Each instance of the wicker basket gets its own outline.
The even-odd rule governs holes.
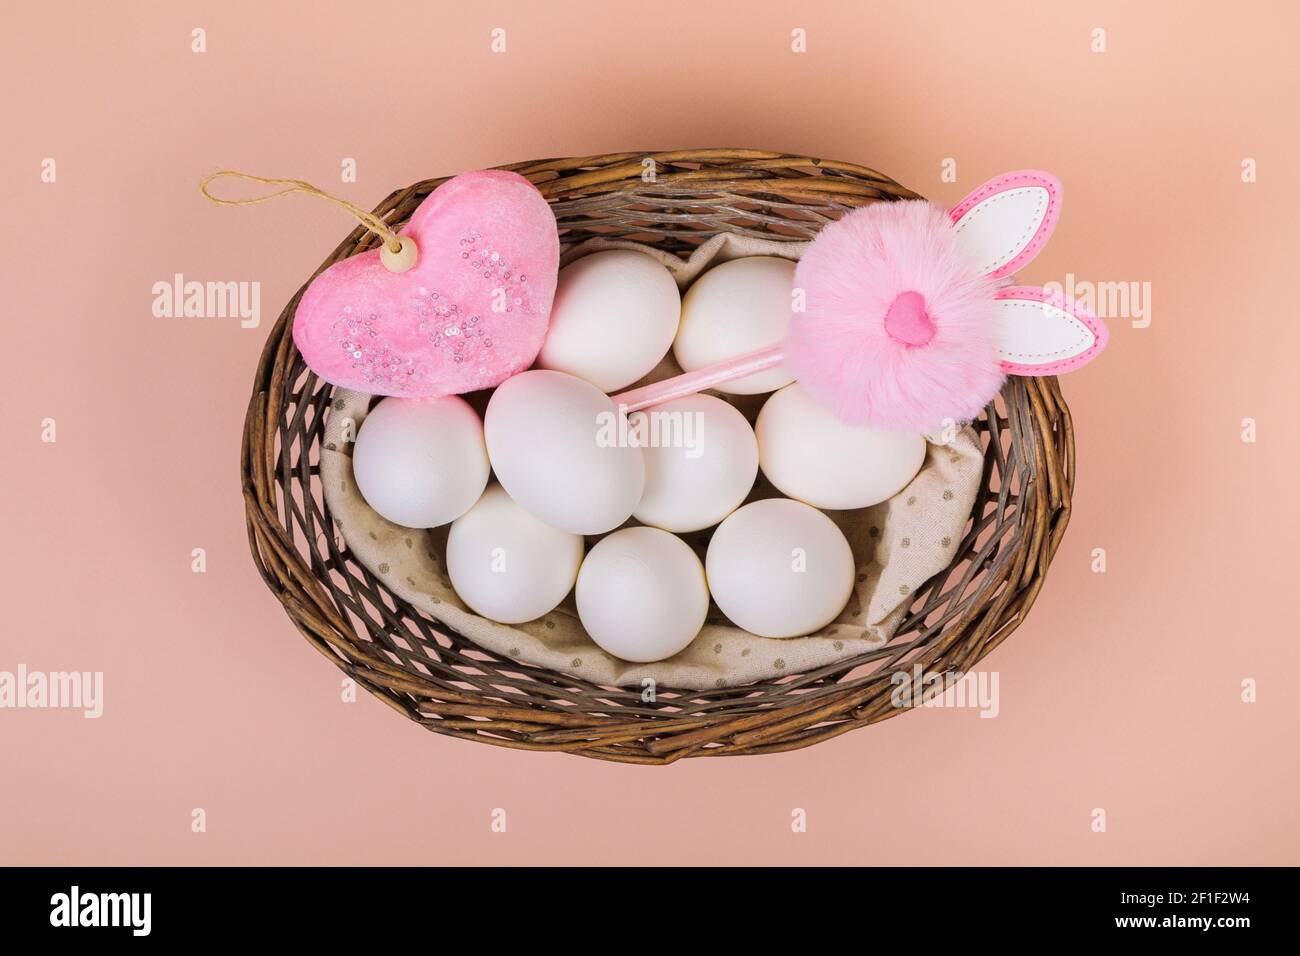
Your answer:
[[[263,577],[304,637],[341,670],[400,713],[437,733],[517,749],[564,752],[628,763],[665,764],[683,757],[759,754],[799,749],[894,715],[892,674],[920,667],[927,673],[968,671],[1019,625],[1038,594],[1069,517],[1073,475],[1073,436],[1069,413],[1054,378],[1012,378],[976,424],[985,442],[985,469],[970,521],[953,564],[916,591],[910,612],[889,645],[816,671],[736,688],[689,692],[660,687],[650,701],[636,689],[607,688],[490,653],[399,599],[349,555],[322,499],[318,468],[321,434],[334,389],[309,371],[292,343],[291,325],[301,289],[272,328],[256,374],[240,453],[251,551]],[[530,178],[553,206],[564,247],[595,236],[635,239],[682,256],[719,231],[790,240],[804,240],[854,206],[916,196],[874,170],[846,163],[740,149],[699,149],[654,154],[632,153],[532,162],[505,167]],[[442,180],[427,180],[391,194],[375,211],[392,225],[401,224]],[[377,245],[370,233],[357,228],[320,268]]]

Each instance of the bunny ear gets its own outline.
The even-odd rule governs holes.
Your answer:
[[[1083,306],[1067,296],[1040,287],[1010,286],[995,293],[1002,369],[1009,374],[1031,376],[1052,375],[1077,369],[1091,360],[1104,349],[1108,341],[1108,331],[1104,323]]]
[[[1060,182],[1053,176],[1042,171],[1025,170],[1005,174],[987,182],[969,195],[949,212],[960,242],[981,265],[981,273],[993,278],[1002,278],[1022,267],[1036,256],[1051,235],[1059,217],[1062,189]]]

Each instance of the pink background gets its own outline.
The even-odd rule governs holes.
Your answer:
[[[0,711],[0,863],[1011,863],[1154,864],[1299,863],[1294,555],[1297,545],[1294,287],[1298,242],[1297,10],[1293,3],[882,4],[687,3],[281,4],[22,4],[8,15],[0,67],[5,100],[4,344],[9,361],[3,498],[5,619],[0,628],[0,670],[103,670],[107,693],[101,720],[66,711]],[[637,768],[478,746],[433,736],[368,698],[342,703],[339,674],[300,638],[255,572],[247,548],[236,458],[255,359],[278,309],[351,225],[337,209],[300,196],[253,209],[214,208],[197,195],[197,178],[220,166],[308,179],[370,208],[393,188],[424,177],[530,158],[697,145],[752,146],[864,162],[945,203],[1008,168],[1046,167],[1066,183],[1065,211],[1055,239],[1022,279],[1151,282],[1151,327],[1112,317],[1109,353],[1064,383],[1077,423],[1080,462],[1075,517],[1030,620],[983,665],[1000,673],[1001,715],[989,721],[970,710],[920,711],[792,755]],[[260,280],[263,325],[246,331],[231,319],[154,319],[151,286],[179,272],[193,280]],[[508,53],[490,53],[489,30],[507,28]],[[359,182],[339,183],[342,158],[358,160]],[[790,52],[792,28],[807,30],[808,53]],[[957,159],[958,182],[939,182],[944,157]],[[43,418],[57,419],[58,443],[40,442]],[[1092,28],[1106,28],[1108,52],[1090,52]],[[207,29],[207,53],[190,52],[193,27]],[[190,572],[194,547],[207,549],[208,573]],[[807,833],[791,833],[791,809],[807,810]],[[57,160],[57,183],[39,181],[43,158]],[[490,832],[492,809],[507,810],[508,832]],[[1107,810],[1108,832],[1091,832],[1092,809]],[[207,833],[190,832],[194,807],[207,811]],[[1108,572],[1091,572],[1092,549],[1106,549]],[[1258,442],[1241,441],[1242,419],[1258,421]],[[1258,681],[1258,703],[1240,701],[1245,678]],[[1246,157],[1258,161],[1258,183],[1241,181]]]

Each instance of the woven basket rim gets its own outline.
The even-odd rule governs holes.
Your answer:
[[[811,673],[710,693],[659,688],[653,700],[491,654],[401,601],[347,555],[321,499],[316,452],[333,389],[310,374],[292,343],[291,322],[306,282],[273,324],[257,367],[241,445],[241,470],[251,553],[260,573],[303,636],[342,671],[400,713],[436,733],[517,749],[567,752],[610,761],[663,765],[685,757],[763,754],[803,748],[903,712],[891,699],[891,675],[912,670],[966,672],[1016,629],[1036,599],[1068,521],[1074,477],[1073,428],[1055,378],[1012,378],[977,423],[986,443],[984,477],[963,544],[950,567],[916,591],[911,612],[893,641],[878,651]],[[590,237],[635,238],[683,256],[711,235],[724,231],[788,240],[810,239],[821,226],[860,204],[920,197],[869,167],[769,151],[717,148],[548,159],[502,166],[533,181],[557,214],[564,249]],[[395,190],[374,211],[392,225],[400,225],[445,176]],[[360,227],[347,236],[309,279],[337,261],[375,246],[373,237]]]

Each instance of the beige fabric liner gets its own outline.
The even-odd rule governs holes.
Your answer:
[[[854,592],[838,619],[818,634],[790,639],[765,639],[733,626],[712,604],[704,629],[686,649],[666,660],[650,664],[628,663],[601,650],[586,634],[578,619],[572,593],[549,616],[521,625],[503,625],[475,615],[457,598],[444,569],[446,527],[429,531],[404,528],[384,520],[363,501],[352,475],[350,435],[355,436],[373,400],[368,394],[339,389],[326,424],[320,467],[325,500],[353,556],[395,594],[488,650],[523,662],[577,675],[601,685],[640,686],[647,678],[666,688],[705,689],[740,685],[816,669],[882,646],[891,638],[907,611],[913,592],[929,577],[945,568],[955,555],[981,480],[982,452],[977,434],[966,426],[945,444],[930,442],[922,469],[906,488],[889,501],[864,510],[827,512],[845,533],[859,567]],[[703,243],[687,261],[633,242],[593,239],[565,252],[564,264],[592,251],[611,248],[636,248],[666,264],[682,289],[713,264],[744,256],[769,254],[797,260],[807,244],[754,239],[726,234]],[[736,405],[752,423],[766,396],[720,396]],[[639,385],[678,373],[671,354]],[[703,559],[711,529],[682,536]],[[761,474],[749,500],[778,495]],[[487,395],[466,396],[481,412]]]

